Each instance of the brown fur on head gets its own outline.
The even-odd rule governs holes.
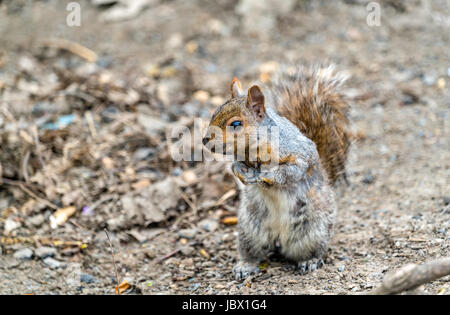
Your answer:
[[[209,148],[213,152],[217,152],[218,148],[222,147],[222,153],[226,154],[226,148],[233,148],[234,157],[249,162],[249,146],[256,137],[256,129],[259,123],[264,118],[265,112],[265,101],[264,96],[259,86],[255,85],[250,88],[246,95],[242,90],[241,84],[237,78],[234,78],[231,84],[231,92],[232,98],[217,108],[214,113],[211,119],[206,136],[203,139],[203,144]]]

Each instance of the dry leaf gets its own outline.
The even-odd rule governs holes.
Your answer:
[[[119,285],[119,287],[118,289],[116,285],[115,288],[115,290],[116,294],[120,295],[121,294],[126,291],[126,290],[130,288],[130,284],[125,280]]]
[[[70,217],[76,212],[76,208],[73,206],[68,206],[70,207],[61,208],[57,210],[54,214],[50,216],[50,224],[51,228],[55,229],[59,226],[65,223],[68,219]]]

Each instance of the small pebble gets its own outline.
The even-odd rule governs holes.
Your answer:
[[[45,264],[51,268],[52,269],[56,269],[60,267],[61,267],[62,263],[50,257],[48,257],[43,260]]]
[[[179,237],[185,238],[188,239],[192,239],[196,236],[197,232],[197,229],[183,229],[178,232]]]
[[[150,157],[154,154],[155,154],[155,149],[153,148],[146,147],[142,148],[139,148],[134,154],[134,159],[140,161],[140,160],[144,160]]]
[[[199,283],[195,283],[191,286],[190,290],[193,291],[195,291],[199,288],[201,284]]]
[[[181,253],[186,256],[190,256],[195,252],[194,248],[190,246],[186,246],[181,249]]]
[[[364,175],[364,176],[362,180],[362,182],[366,184],[370,184],[373,183],[374,179],[374,177],[371,173],[371,171],[367,171]]]
[[[36,226],[34,227],[40,226],[44,223],[45,219],[44,215],[40,214],[33,216],[29,218],[26,220],[26,224],[29,226]]]
[[[444,205],[449,205],[450,203],[450,196],[445,196],[443,200],[444,201]]]
[[[48,257],[54,257],[56,253],[56,249],[51,247],[43,246],[36,249],[35,254],[36,256],[42,259],[44,259]]]
[[[19,250],[15,252],[13,256],[17,259],[24,260],[31,260],[33,256],[33,252],[32,250],[28,248],[24,248],[24,249]]]
[[[339,266],[337,270],[339,271],[337,272],[343,272],[345,270],[345,266]]]
[[[203,229],[209,232],[213,232],[217,230],[219,226],[218,222],[214,220],[209,219],[205,219],[205,220],[200,221],[198,225]]]
[[[92,283],[96,280],[95,279],[92,275],[88,274],[84,274],[83,272],[80,277],[80,281],[84,283]]]
[[[20,227],[21,225],[20,223],[15,220],[11,218],[9,218],[5,220],[4,225],[4,233],[7,234],[8,234],[14,230]]]

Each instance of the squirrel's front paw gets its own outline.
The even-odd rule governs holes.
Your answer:
[[[256,274],[260,272],[260,268],[259,267],[252,264],[244,261],[240,261],[234,266],[232,270],[235,276],[236,281],[237,280],[242,280],[252,275]]]
[[[241,162],[234,162],[232,165],[232,170],[235,176],[238,177],[241,182],[246,185],[248,184],[252,184],[257,183],[258,179],[257,178],[257,174],[256,170],[248,166]]]
[[[258,175],[258,183],[263,184],[268,186],[272,186],[275,182],[275,177],[273,172],[267,171],[261,171]]]
[[[303,275],[316,270],[322,267],[324,263],[322,259],[314,258],[307,261],[305,261],[298,263],[297,268],[298,271]]]

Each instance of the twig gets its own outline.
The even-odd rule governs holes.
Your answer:
[[[38,196],[26,187],[27,184],[21,181],[12,180],[7,178],[1,177],[0,180],[0,184],[4,184],[18,187],[22,189],[22,190],[33,198],[43,203],[49,207],[53,209],[59,209],[58,207],[49,201]]]
[[[376,295],[382,295],[397,294],[406,291],[412,290],[424,284],[435,280],[450,274],[450,257],[448,257],[420,265],[413,264],[409,264],[385,276],[385,277],[381,285],[370,293]]]
[[[196,206],[189,198],[184,192],[181,192],[181,196],[183,199],[193,211],[195,216],[197,213],[197,208]]]
[[[216,206],[218,206],[222,205],[229,199],[235,196],[237,192],[235,189],[232,189],[227,192],[217,201]]]
[[[81,91],[64,91],[57,93],[60,95],[67,96],[71,96],[79,98],[90,104],[94,104],[96,101],[96,99],[92,96],[88,94]]]
[[[168,151],[171,155],[173,152],[173,145],[172,140],[170,136],[170,132],[169,128],[166,128],[165,131],[166,140],[167,144]],[[172,163],[169,163],[169,171],[172,172],[173,167]]]
[[[40,202],[55,210],[59,209],[58,207],[49,201],[38,196],[26,187],[24,182],[12,180],[5,178],[1,177],[3,178],[0,178],[0,184],[5,184],[18,187],[21,189],[30,196]]]
[[[58,207],[49,201],[38,196],[32,192],[32,191],[25,187],[23,184],[19,186],[23,191],[29,195],[42,203],[43,203],[49,207],[57,211]]]
[[[30,156],[30,150],[27,150],[25,154],[24,158],[22,162],[22,172],[24,179],[26,183],[29,183],[30,179],[29,181],[28,168],[28,164]]]
[[[92,63],[97,61],[98,55],[93,51],[75,42],[69,41],[64,39],[56,38],[54,39],[49,39],[42,44],[45,46],[52,47],[68,51]]]
[[[104,197],[95,202],[90,206],[89,205],[90,211],[93,211],[99,206],[103,203],[111,200],[115,198],[117,198],[113,195],[108,195]]]
[[[119,290],[120,285],[119,276],[117,266],[115,260],[113,246],[106,228],[104,230],[107,237],[110,245],[112,258],[115,270],[117,284],[117,288],[116,295],[120,295],[120,288]]]
[[[156,260],[157,263],[160,263],[165,260],[171,257],[179,252],[184,248],[188,246],[193,246],[197,244],[197,241],[192,241],[194,242],[189,243],[185,246],[180,247],[165,255],[161,257]]]
[[[97,137],[97,134],[93,117],[91,112],[86,110],[85,115],[88,125],[90,131],[93,139]]]
[[[33,136],[36,148],[36,150],[42,169],[45,165],[45,163],[43,159],[41,150],[39,137],[38,130],[36,125],[33,125],[31,128],[31,132]]]

